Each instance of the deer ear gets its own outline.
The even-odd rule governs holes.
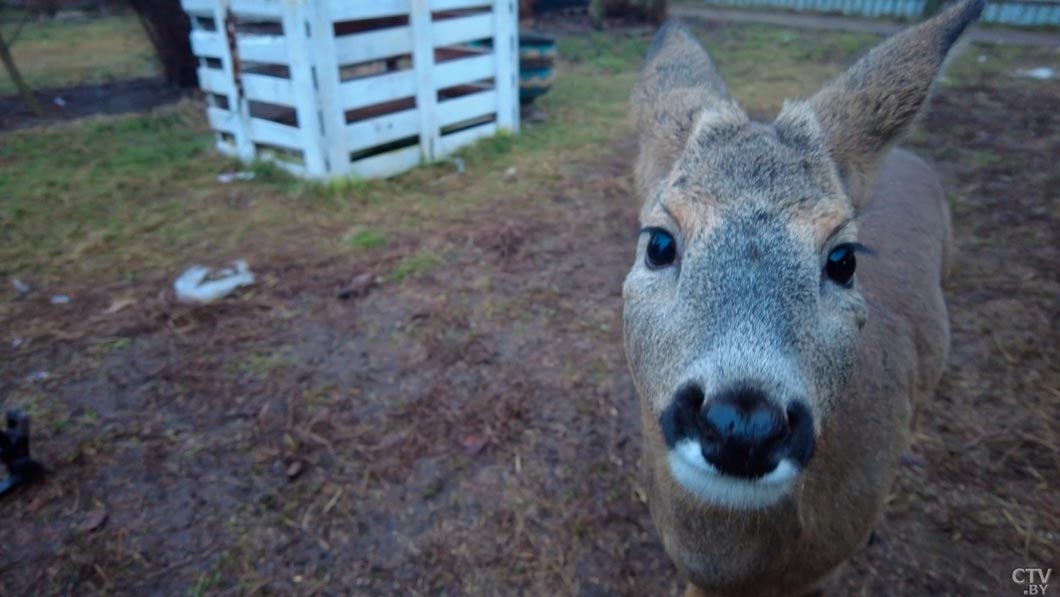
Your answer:
[[[632,94],[632,111],[638,133],[640,149],[636,170],[637,184],[642,195],[670,170],[681,152],[700,113],[705,109],[729,102],[727,88],[708,53],[685,26],[676,21],[668,21],[658,31],[651,45]]]
[[[948,52],[969,24],[975,21],[983,10],[985,0],[964,0],[918,26],[905,30],[882,43],[813,97],[809,103],[823,130],[833,159],[839,168],[839,174],[856,205],[864,201],[875,164],[889,146],[915,118],[927,100],[932,83],[939,71]]]

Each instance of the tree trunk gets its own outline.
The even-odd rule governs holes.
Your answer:
[[[33,92],[32,88],[26,83],[17,67],[8,45],[3,36],[2,30],[0,33],[0,59],[3,63],[5,68],[31,112],[38,117],[43,116],[43,111]]]
[[[198,61],[192,52],[189,38],[191,29],[189,17],[182,10],[180,0],[130,0],[131,5],[137,14],[162,66],[165,79],[171,84],[184,88],[192,88],[198,86],[197,73]]]

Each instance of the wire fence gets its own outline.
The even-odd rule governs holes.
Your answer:
[[[756,7],[785,9],[800,12],[811,12],[875,18],[919,18],[939,5],[937,0],[701,0],[704,4],[737,8]],[[988,23],[1022,26],[1060,26],[1060,0],[1016,0],[1012,1],[991,1],[984,10],[981,20]]]

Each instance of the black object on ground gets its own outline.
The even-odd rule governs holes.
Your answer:
[[[6,495],[14,490],[19,486],[35,482],[43,475],[44,469],[42,465],[31,458],[29,446],[30,432],[30,420],[28,416],[19,411],[8,411],[6,418],[6,431],[0,431],[0,460],[8,470],[9,476],[0,482],[0,496]]]

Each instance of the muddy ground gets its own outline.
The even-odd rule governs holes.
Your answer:
[[[136,283],[70,279],[71,304],[52,306],[44,289],[20,296],[5,283],[1,297],[14,305],[3,328],[18,331],[24,343],[0,345],[0,401],[32,410],[35,396],[59,397],[68,415],[38,426],[35,453],[52,470],[45,481],[1,502],[0,577],[5,594],[504,594],[673,595],[681,588],[652,528],[638,467],[640,421],[621,345],[621,282],[631,262],[637,229],[630,177],[633,139],[624,139],[585,159],[576,169],[527,195],[502,195],[474,214],[437,222],[429,236],[413,231],[353,260],[306,251],[300,245],[247,247],[260,284],[214,306],[193,308],[173,302],[170,271],[141,276]],[[927,406],[875,542],[860,554],[842,577],[843,594],[871,595],[1021,595],[1010,579],[1012,568],[1060,565],[1057,422],[1060,418],[1060,207],[1057,200],[1060,117],[1056,92],[946,86],[909,144],[937,163],[953,202],[957,252],[947,290],[953,329],[952,360],[937,398]],[[426,251],[444,257],[394,275],[399,256]],[[356,275],[377,275],[379,283],[345,300],[336,296]]]

